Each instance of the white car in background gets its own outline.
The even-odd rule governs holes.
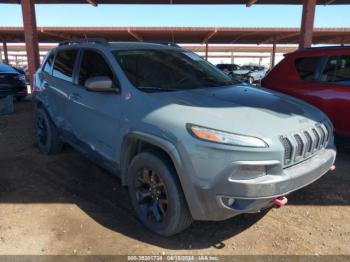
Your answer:
[[[266,74],[268,70],[268,69],[262,66],[248,65],[243,65],[245,66],[241,66],[239,70],[236,70],[232,71],[231,77],[237,80],[245,82],[252,84],[260,81]]]

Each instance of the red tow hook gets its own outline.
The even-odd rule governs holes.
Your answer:
[[[287,204],[288,203],[288,199],[286,197],[282,196],[280,197],[279,197],[273,200],[273,204],[280,207],[281,206],[283,206]]]
[[[330,171],[335,171],[336,170],[336,166],[334,165],[333,164],[330,168]]]

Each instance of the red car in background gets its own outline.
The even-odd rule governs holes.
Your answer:
[[[261,80],[261,86],[278,91],[296,97],[316,106],[328,115],[334,126],[335,135],[350,137],[350,47],[318,47],[302,49],[286,55],[284,59],[277,65]]]

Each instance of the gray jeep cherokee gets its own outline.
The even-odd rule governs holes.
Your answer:
[[[333,167],[336,154],[333,138],[332,125],[326,116],[317,109],[304,102],[276,92],[235,82],[214,66],[193,53],[175,46],[147,43],[109,43],[101,41],[86,41],[86,43],[72,42],[63,43],[49,53],[35,76],[33,97],[37,104],[35,112],[36,137],[39,149],[46,154],[59,153],[63,143],[68,143],[99,165],[121,178],[122,184],[128,187],[132,204],[138,217],[147,228],[159,234],[167,236],[178,233],[190,225],[193,220],[223,220],[242,213],[258,212],[266,208],[286,203],[286,195],[315,181]]]

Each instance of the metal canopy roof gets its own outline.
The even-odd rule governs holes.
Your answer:
[[[69,39],[89,37],[105,38],[110,41],[138,41],[161,42],[190,43],[204,43],[208,41],[211,44],[271,44],[275,37],[277,44],[297,44],[299,41],[300,28],[221,28],[199,27],[38,27],[38,36],[40,42],[58,42]],[[315,28],[313,34],[313,44],[329,44],[350,43],[350,28]],[[0,41],[3,40],[7,42],[24,42],[24,32],[22,27],[0,27]]]
[[[210,45],[210,53],[225,53],[229,52],[240,53],[244,53],[248,52],[250,53],[271,52],[271,46],[265,45],[254,46],[250,45]],[[296,45],[288,46],[281,45],[276,47],[276,53],[287,53],[295,51],[298,47]],[[22,44],[13,44],[8,46],[7,45],[8,52],[26,52],[26,46]],[[200,52],[205,53],[205,45],[180,45],[185,49],[191,50],[195,52]],[[45,51],[50,50],[56,46],[56,44],[40,44],[39,49],[41,51]]]
[[[61,0],[36,0],[35,3],[38,4],[79,4],[88,3],[93,5],[102,4],[247,4],[245,5],[260,4],[302,4],[303,0]],[[323,5],[334,4],[350,4],[350,0],[317,0],[317,4]],[[20,0],[0,0],[0,3],[20,3]]]

